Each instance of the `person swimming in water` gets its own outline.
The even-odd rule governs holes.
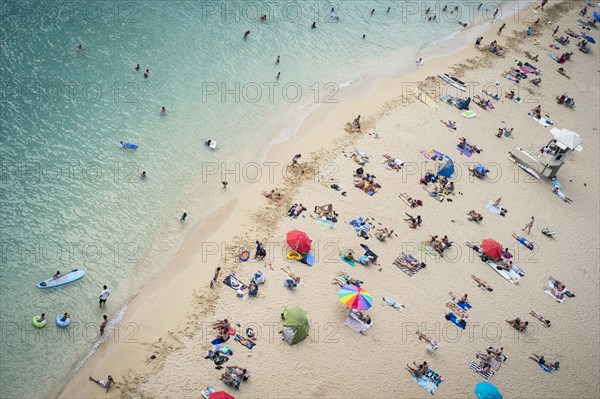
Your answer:
[[[167,115],[167,111],[165,107],[163,106],[161,109],[160,114],[161,116],[165,116]]]
[[[316,29],[316,22],[313,22],[311,26],[311,29]]]
[[[275,62],[275,65],[278,65],[280,62],[280,56],[278,55]]]
[[[144,71],[144,77],[146,80],[149,76],[149,69],[146,69],[145,73]]]
[[[276,76],[276,80],[279,80],[281,73],[282,72],[278,72]]]
[[[139,63],[135,66],[134,70],[139,72],[141,68],[140,64]]]

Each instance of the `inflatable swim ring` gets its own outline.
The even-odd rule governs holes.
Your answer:
[[[240,261],[245,262],[250,258],[250,252],[247,250],[246,250],[242,252],[239,257]]]
[[[287,259],[294,260],[300,260],[302,259],[302,255],[296,251],[294,250],[287,252]]]
[[[65,322],[61,321],[63,315],[60,314],[56,316],[55,322],[57,326],[61,328],[65,328],[69,326],[71,321],[70,318],[68,318],[64,321]]]
[[[46,326],[47,322],[47,320],[43,320],[42,322],[38,322],[38,320],[40,316],[34,316],[32,320],[32,323],[34,327],[39,328],[43,328]]]

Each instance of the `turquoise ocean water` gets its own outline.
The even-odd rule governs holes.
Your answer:
[[[301,1],[195,1],[3,2],[1,8],[0,45],[1,49],[0,156],[2,167],[0,186],[0,224],[2,240],[0,286],[0,397],[47,397],[56,395],[70,374],[78,367],[98,342],[98,326],[104,313],[114,322],[141,286],[164,266],[185,235],[190,223],[199,221],[218,207],[224,196],[217,182],[205,183],[206,162],[260,162],[270,145],[292,135],[307,113],[362,77],[388,74],[410,67],[418,50],[459,30],[458,21],[481,20],[466,8],[476,9],[478,2],[459,2],[461,10],[437,23],[426,23],[423,10],[429,5],[440,18],[442,2],[340,1],[333,2]],[[86,277],[77,283],[49,290],[36,289],[35,284],[58,270],[64,273],[75,268],[86,270]],[[73,325],[59,331],[51,320],[64,311],[71,312]],[[43,331],[31,326],[32,316],[44,312],[50,322]],[[99,309],[97,299],[104,283],[112,292],[105,309]],[[208,152],[202,141],[211,138],[219,142],[218,152]],[[136,152],[119,148],[120,139],[140,145]],[[184,209],[191,215],[187,225],[175,221]],[[331,6],[336,8],[339,22],[329,16]],[[167,107],[168,116],[159,116],[160,106]],[[267,14],[267,22],[257,22],[260,14]],[[145,68],[150,70],[149,80],[141,76]],[[147,171],[147,179],[139,179],[140,171]],[[247,40],[241,39],[246,30],[252,31]],[[274,63],[277,54],[282,57],[279,66]],[[314,20],[318,24],[315,30],[308,29]],[[121,338],[131,332],[121,328]],[[138,62],[143,70],[133,70]]]

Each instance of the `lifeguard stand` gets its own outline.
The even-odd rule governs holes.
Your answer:
[[[574,151],[582,152],[581,139],[577,133],[564,129],[553,128],[550,132],[553,137],[544,147],[535,150],[527,151],[519,147],[515,147],[510,153],[510,159],[514,162],[524,165],[538,172],[539,174],[551,179],[556,177],[560,169]]]

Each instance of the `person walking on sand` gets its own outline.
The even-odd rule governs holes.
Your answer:
[[[475,43],[475,48],[479,48],[483,39],[483,37],[479,37],[479,39],[478,37]]]
[[[533,227],[534,221],[534,216],[532,216],[530,222],[527,223],[522,229],[522,231],[527,231],[527,234],[530,234],[531,228]]]
[[[107,315],[103,315],[103,321],[100,326],[100,336],[103,336],[106,326],[108,322],[108,318]]]
[[[106,389],[107,394],[109,390],[111,385],[116,384],[116,383],[112,377],[112,376],[108,375],[107,380],[97,380],[89,376],[89,380],[94,382],[103,388],[107,388]]]
[[[185,222],[185,221],[187,217],[188,216],[186,212],[184,212],[180,218],[179,222],[180,221],[181,222]]]
[[[250,33],[251,33],[249,29],[248,31],[245,32],[243,37],[244,39],[245,40],[246,40]]]
[[[541,9],[543,12],[544,7],[548,0],[542,0],[541,5]]]
[[[503,23],[503,24],[499,29],[497,33],[497,35],[500,35],[503,29],[505,28],[506,24],[507,23]]]
[[[558,31],[560,27],[560,26],[557,25],[557,26],[553,32],[552,36],[556,35],[556,34]]]
[[[226,181],[222,181],[223,189],[226,190],[227,188],[228,182]]]
[[[110,293],[106,285],[103,286],[103,291],[100,293],[99,298],[99,306],[105,305]]]
[[[301,154],[296,154],[292,159],[292,165],[297,165],[300,158],[301,158]]]
[[[213,287],[217,282],[221,269],[220,267],[217,267],[214,274],[213,278],[211,280],[210,284],[210,288],[214,288]]]

